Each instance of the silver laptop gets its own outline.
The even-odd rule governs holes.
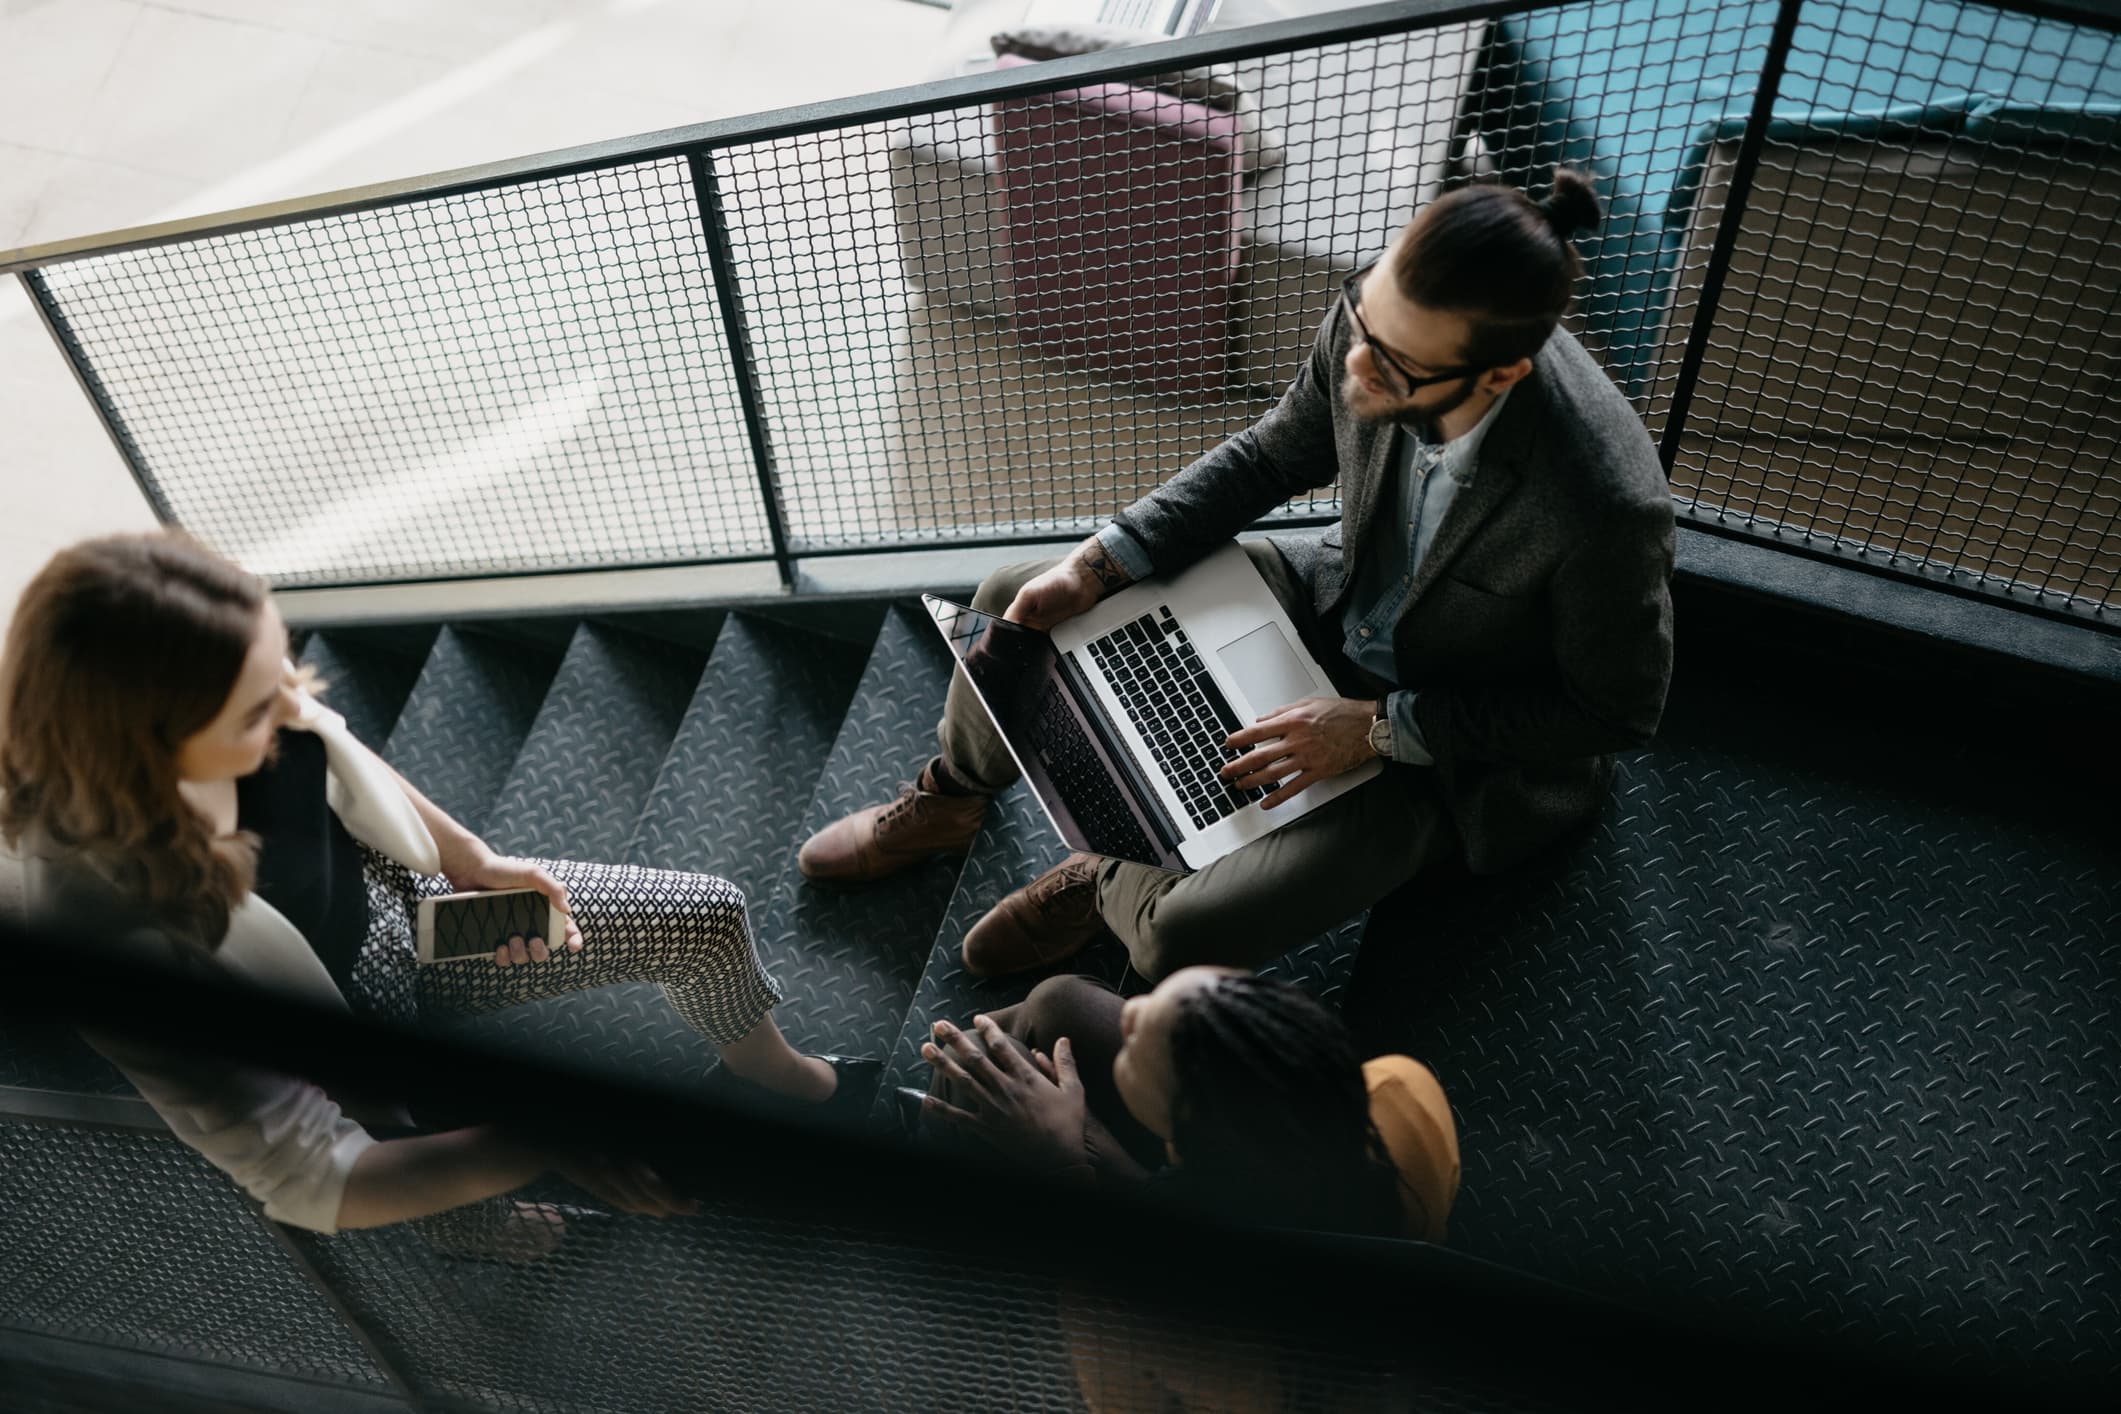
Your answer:
[[[1197,33],[1213,16],[1221,0],[1031,0],[1020,23],[1025,26],[1094,23],[1139,30],[1159,36],[1184,37]]]
[[[1286,825],[1377,775],[1377,761],[1316,785],[1269,811],[1259,803],[1272,789],[1236,790],[1216,774],[1235,754],[1222,744],[1230,733],[1295,700],[1338,691],[1303,646],[1294,626],[1243,549],[1232,542],[1177,576],[1133,584],[1047,634],[929,595],[923,601],[1057,831],[1073,849],[1180,871],[1198,869]]]

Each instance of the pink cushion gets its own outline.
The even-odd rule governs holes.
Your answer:
[[[1118,82],[999,101],[992,111],[1008,229],[1010,312],[1020,338],[1033,349],[1084,370],[1148,384],[1160,393],[1203,393],[1220,389],[1228,375],[1231,291],[1238,272],[1241,136],[1236,115],[1149,89]],[[1012,68],[1031,62],[1010,54],[997,65]]]

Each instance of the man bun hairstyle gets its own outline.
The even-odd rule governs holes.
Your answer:
[[[1449,193],[1429,205],[1401,237],[1393,270],[1399,292],[1417,306],[1462,315],[1472,327],[1460,361],[1483,371],[1536,355],[1568,310],[1584,266],[1572,242],[1578,232],[1597,228],[1604,214],[1592,178],[1571,168],[1555,167],[1547,195],[1536,202],[1519,189],[1484,183]]]
[[[1573,248],[1567,245],[1579,230],[1596,230],[1602,219],[1603,211],[1592,179],[1572,168],[1557,167],[1552,170],[1549,194],[1534,204],[1546,219],[1571,257],[1576,257]]]

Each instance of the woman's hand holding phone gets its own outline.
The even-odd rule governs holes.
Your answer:
[[[571,953],[580,952],[585,943],[571,916],[569,892],[548,870],[530,860],[498,855],[481,843],[474,856],[444,860],[444,874],[458,892],[530,889],[545,895],[559,911],[563,920],[565,949]],[[498,966],[547,961],[552,953],[544,937],[515,935],[497,942],[493,959]]]

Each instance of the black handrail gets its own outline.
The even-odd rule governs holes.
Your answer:
[[[1261,25],[1221,35],[1199,36],[1059,59],[1021,68],[959,76],[885,91],[729,118],[467,168],[14,250],[0,252],[0,275],[94,256],[200,239],[348,213],[787,138],[1048,91],[1076,82],[1106,81],[1267,55],[1327,43],[1343,43],[1406,31],[1420,22],[1437,25],[1489,18],[1535,7],[1523,0],[1403,0]]]
[[[1771,1341],[1710,1311],[1658,1316],[1430,1244],[1241,1226],[1163,1200],[1079,1186],[1031,1169],[946,1157],[852,1133],[581,1073],[530,1054],[507,1053],[508,1084],[493,1084],[497,1056],[421,1030],[390,1026],[243,987],[80,932],[18,927],[0,917],[0,946],[10,960],[10,986],[0,990],[0,1024],[83,1026],[195,1057],[308,1077],[332,1092],[401,1096],[465,1122],[501,1124],[537,1143],[647,1159],[685,1190],[743,1211],[794,1216],[832,1240],[931,1252],[974,1273],[1070,1283],[1122,1313],[1136,1299],[1243,1329],[1321,1340],[1419,1376],[1424,1367],[1478,1371],[1488,1389],[1552,1408],[1698,1409],[1703,1389],[1717,1388],[1719,1408],[1870,1407],[1884,1394],[1901,1401],[1995,1400],[2015,1408],[2064,1407],[2082,1395],[2069,1384],[1998,1383],[1981,1374],[1945,1373],[1870,1349],[1857,1337],[1806,1344]],[[45,1101],[14,1115],[0,1090],[0,1117],[70,1128],[64,1105]],[[78,1123],[108,1126],[108,1103],[89,1098]],[[328,1275],[303,1256],[305,1272],[340,1307]],[[391,1376],[420,1380],[393,1360]]]
[[[697,150],[689,155],[688,167],[698,203],[731,364],[735,374],[740,405],[756,471],[762,507],[766,516],[773,556],[784,589],[792,587],[795,581],[770,433],[761,409],[755,355],[728,232],[713,154]]]
[[[126,250],[138,249],[642,162],[898,118],[1050,90],[1076,82],[1107,81],[1270,55],[1323,43],[1343,43],[1402,32],[1421,22],[1434,26],[1492,18],[1546,6],[1514,0],[1399,0],[1389,3],[1329,12],[1231,31],[1058,59],[1022,68],[964,75],[868,94],[761,112],[475,166],[0,252],[0,275]],[[1998,10],[2121,30],[2121,0],[2007,0]]]
[[[156,517],[166,524],[175,522],[175,513],[161,487],[147,473],[137,445],[103,383],[79,343],[65,315],[52,298],[42,270],[22,270],[20,282],[46,330],[63,355],[68,368],[84,396],[88,398],[114,448]]]
[[[1751,194],[1790,48],[1804,0],[1780,0],[1772,33],[1727,192],[1693,316],[1683,359],[1659,442],[1659,457],[1668,478],[1675,465],[1701,366],[1711,336],[1731,258]]]

